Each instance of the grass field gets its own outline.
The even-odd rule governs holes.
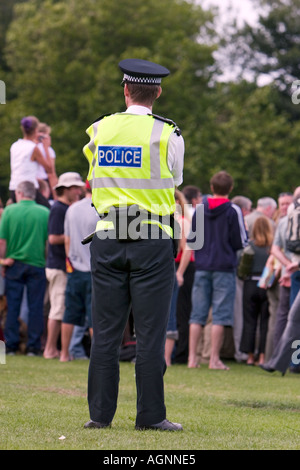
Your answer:
[[[5,364],[0,364],[0,450],[183,450],[300,450],[300,376],[288,373],[283,378],[280,373],[269,374],[256,367],[248,367],[244,364],[230,363],[230,371],[211,371],[203,364],[200,369],[189,369],[185,366],[175,365],[168,368],[165,377],[165,393],[168,418],[183,425],[184,432],[172,433],[135,430],[135,388],[134,365],[130,363],[120,363],[120,390],[117,412],[111,429],[84,429],[83,425],[89,418],[86,396],[88,361],[74,361],[67,363],[35,357],[8,356]]]

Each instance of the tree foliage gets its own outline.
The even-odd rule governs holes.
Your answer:
[[[292,85],[295,80],[299,80],[300,76],[299,48],[300,46],[300,0],[253,0],[261,10],[258,22],[256,26],[251,26],[247,24],[235,34],[235,39],[240,47],[232,49],[232,59],[233,63],[239,63],[243,70],[251,71],[258,77],[267,76],[272,78],[272,84],[274,89],[272,98],[279,112],[285,111],[294,119],[300,119],[300,110],[294,106],[291,100],[292,89]]]
[[[248,31],[251,35],[251,50],[264,56],[265,60],[256,63],[255,69],[260,73],[272,74],[279,88],[284,90],[289,87],[292,81],[299,78],[300,74],[299,54],[300,36],[300,0],[260,0],[261,5],[266,8],[266,13],[260,15],[258,27],[250,29],[248,26]]]
[[[195,165],[199,168],[199,173],[211,175],[221,169],[229,170],[235,180],[234,194],[242,194],[252,198],[254,205],[258,198],[267,195],[271,195],[276,198],[281,191],[290,191],[299,183],[299,139],[300,123],[291,124],[286,116],[278,114],[272,99],[273,88],[268,86],[258,88],[245,82],[238,84],[221,84],[216,88],[215,105],[210,107],[206,123],[193,138],[200,143],[198,155],[188,162],[186,170],[192,173],[192,169]],[[202,187],[205,192],[210,192],[208,177]]]
[[[9,144],[18,136],[20,119],[25,114],[35,114],[41,120],[50,124],[53,130],[53,143],[58,155],[57,164],[58,172],[72,169],[87,174],[87,164],[82,155],[82,148],[86,141],[85,129],[100,115],[124,109],[124,97],[120,85],[122,77],[117,65],[120,60],[127,57],[138,57],[162,63],[171,70],[171,77],[165,80],[166,90],[157,104],[155,112],[170,116],[182,124],[195,106],[194,93],[203,93],[210,76],[206,69],[213,63],[212,53],[213,47],[196,42],[199,30],[210,16],[199,7],[182,1],[156,0],[124,0],[121,4],[115,0],[58,1],[50,0],[30,0],[15,6],[15,15],[6,36],[5,59],[10,72],[6,76],[9,103],[1,111],[1,123],[5,125],[6,135],[1,145],[2,160],[9,155]],[[8,162],[3,167],[2,180],[6,182],[9,175]]]

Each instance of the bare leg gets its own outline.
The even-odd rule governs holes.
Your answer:
[[[188,364],[188,368],[194,368],[198,367],[197,358],[197,346],[201,336],[203,328],[200,324],[192,323],[191,325],[190,323],[189,334],[189,353]]]
[[[170,338],[166,338],[165,347],[165,358],[166,364],[167,366],[171,366],[171,361],[172,353],[174,348],[175,342],[176,341]]]
[[[74,328],[74,324],[62,323],[61,330],[61,345],[62,347],[60,359],[61,362],[66,362],[70,360],[69,351],[69,347],[72,335]]]
[[[254,353],[250,353],[248,354],[247,365],[254,365],[255,359],[254,361],[255,357],[254,359]]]
[[[265,355],[264,353],[260,353],[259,355],[258,362],[257,361],[256,365],[260,365],[259,366],[263,364],[264,364],[265,360]]]
[[[47,340],[44,352],[44,358],[49,359],[58,358],[59,356],[59,352],[57,348],[57,343],[61,327],[61,321],[58,320],[48,319],[47,330]]]
[[[220,356],[219,356],[221,348],[223,343],[224,333],[224,326],[220,325],[212,325],[211,335],[211,354],[210,358],[209,367],[211,369],[216,369],[229,370],[229,368],[220,360]]]

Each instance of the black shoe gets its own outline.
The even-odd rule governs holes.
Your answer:
[[[111,423],[106,423],[96,422],[91,420],[84,424],[84,428],[104,428],[111,427]]]
[[[150,425],[136,425],[135,429],[140,430],[145,430],[149,429],[165,431],[182,431],[183,429],[180,423],[172,423],[166,419],[156,424]]]
[[[16,350],[12,349],[8,347],[6,347],[6,355],[12,356],[16,355]]]
[[[259,367],[265,371],[270,373],[275,372],[275,369],[272,368],[264,364],[260,364]]]

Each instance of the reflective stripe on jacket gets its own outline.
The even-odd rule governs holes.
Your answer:
[[[167,163],[168,141],[175,128],[169,123],[149,115],[135,115],[127,113],[119,113],[107,116],[91,125],[86,131],[91,141],[84,147],[83,151],[89,163],[88,179],[92,189],[92,201],[99,214],[107,213],[112,205],[117,207],[136,204],[149,212],[162,216],[171,214],[175,212],[174,181]]]

